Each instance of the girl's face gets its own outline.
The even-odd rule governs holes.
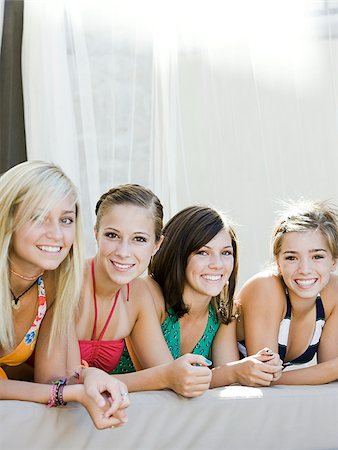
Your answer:
[[[225,230],[221,230],[217,235],[204,246],[189,256],[185,274],[186,282],[183,295],[185,299],[193,299],[199,296],[203,298],[210,298],[219,294],[224,287],[232,272],[234,263],[233,249],[230,234]]]
[[[154,217],[149,209],[131,204],[112,205],[102,217],[99,228],[96,232],[96,238],[98,246],[98,250],[96,258],[98,270],[103,273],[107,274],[111,281],[121,286],[128,283],[143,273],[147,268],[151,258],[159,248],[160,244],[155,242]]]
[[[9,256],[13,269],[26,275],[33,275],[43,270],[53,270],[57,268],[67,256],[73,244],[75,237],[76,209],[73,199],[67,197],[59,202],[57,206],[49,211],[43,222],[33,218],[13,234]],[[20,218],[20,209],[25,206],[21,206],[17,213],[17,217]]]
[[[334,271],[336,267],[336,260],[333,258],[326,240],[319,230],[299,232],[292,232],[285,234],[282,241],[281,250],[277,260],[279,271],[289,291],[301,298],[315,298],[318,293],[327,285],[330,277],[330,273]]]

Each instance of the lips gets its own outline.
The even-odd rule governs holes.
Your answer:
[[[216,282],[221,280],[223,275],[219,274],[220,275],[203,274],[205,275],[201,275],[203,279],[204,279],[208,281],[214,281]]]
[[[60,252],[62,247],[60,246],[53,246],[41,245],[36,246],[42,251],[44,252],[51,253],[58,253]]]
[[[110,261],[115,268],[121,271],[127,271],[136,265],[134,264],[123,264],[116,261],[114,261],[110,260]]]
[[[307,279],[296,279],[294,280],[297,285],[302,288],[308,288],[314,286],[318,279],[316,278],[309,278]]]

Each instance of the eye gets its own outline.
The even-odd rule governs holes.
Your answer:
[[[69,217],[66,217],[61,219],[61,223],[66,225],[70,225],[75,222],[74,221],[73,219]]]
[[[147,241],[147,239],[145,237],[141,236],[135,236],[134,239],[136,242],[146,243]]]
[[[118,235],[116,233],[112,232],[108,232],[104,234],[105,236],[111,239],[114,239],[118,237]]]
[[[224,250],[222,253],[222,255],[227,256],[232,256],[233,254],[234,253],[230,250]]]
[[[316,260],[324,259],[325,256],[321,254],[316,254],[318,255],[314,255],[313,258]]]
[[[200,250],[196,252],[197,255],[201,255],[204,256],[208,255],[207,251],[205,250]]]
[[[285,260],[290,261],[294,261],[296,259],[295,256],[287,256],[286,255]]]

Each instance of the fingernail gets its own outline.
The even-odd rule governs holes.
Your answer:
[[[208,360],[210,359],[205,358],[205,362],[209,365],[212,364],[212,361]]]
[[[121,418],[122,422],[127,423],[128,421],[128,417],[123,418],[122,419]]]

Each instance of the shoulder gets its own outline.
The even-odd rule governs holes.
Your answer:
[[[154,305],[158,316],[161,321],[164,320],[165,313],[164,298],[160,287],[157,282],[147,275],[146,277],[140,277],[132,281],[131,286],[131,292],[133,292],[138,301],[143,302],[143,303],[148,300],[148,302],[150,298],[153,305]]]
[[[245,282],[239,293],[238,298],[242,295],[242,296],[250,293],[259,292],[263,292],[273,290],[283,291],[283,286],[281,282],[280,277],[274,273],[270,269],[269,271],[265,271],[257,273]]]
[[[337,309],[338,307],[338,276],[335,274],[331,274],[330,279],[326,287],[322,290],[321,294],[322,302],[323,302],[326,313],[330,313],[334,308]]]
[[[283,285],[278,275],[277,275],[270,270],[268,271],[264,271],[257,274],[252,277],[245,283],[236,297],[236,303],[237,307],[244,308],[248,305],[256,305],[262,303],[266,305],[268,301],[273,298],[275,302],[269,302],[274,304],[279,303],[278,300],[284,305],[285,294]]]

